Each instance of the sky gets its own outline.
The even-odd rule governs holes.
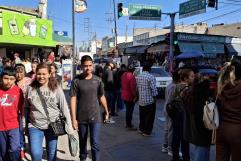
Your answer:
[[[96,33],[97,39],[101,40],[105,36],[113,36],[114,21],[106,21],[112,19],[113,19],[113,0],[86,0],[88,5],[88,10],[83,13],[75,13],[76,44],[80,44],[84,41],[86,41],[90,38]],[[216,24],[224,23],[227,24],[241,22],[241,0],[219,0],[219,9],[207,8],[207,12],[202,14],[181,19],[180,20],[178,14],[175,20],[175,24],[191,24],[199,22],[207,22],[209,26]],[[72,37],[72,0],[48,0],[48,18],[53,20],[53,30],[62,31],[67,31],[69,36]],[[129,17],[122,17],[117,20],[117,27],[118,35],[124,36],[127,28],[128,32],[128,35],[132,35],[133,31],[133,28],[161,28],[170,25],[170,17],[166,15],[162,15],[162,21],[133,20],[129,20]],[[179,4],[188,1],[186,0],[115,0],[116,4],[122,2],[124,7],[128,7],[130,3],[134,4],[157,5],[161,7],[161,11],[166,13],[177,12],[179,9]],[[19,6],[24,7],[37,8],[38,4],[40,0],[0,0],[0,5],[11,6]],[[89,26],[89,33],[87,30],[86,26]],[[89,21],[89,23],[85,22]]]

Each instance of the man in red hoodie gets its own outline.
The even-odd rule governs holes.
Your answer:
[[[0,161],[19,161],[20,159],[20,141],[19,122],[23,115],[23,109],[24,97],[22,91],[19,87],[15,85],[16,78],[15,77],[15,70],[11,67],[6,67],[3,72],[1,77],[2,81],[0,85]]]

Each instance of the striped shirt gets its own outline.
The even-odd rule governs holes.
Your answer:
[[[158,94],[156,86],[156,81],[155,77],[148,72],[144,71],[137,77],[137,86],[139,94],[139,105],[142,106],[146,106],[151,104],[155,102],[154,97]]]

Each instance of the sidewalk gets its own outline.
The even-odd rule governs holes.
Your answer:
[[[101,161],[161,161],[168,161],[172,159],[168,155],[161,152],[163,126],[163,122],[158,119],[162,112],[162,102],[159,102],[157,108],[156,118],[152,137],[145,137],[140,134],[136,131],[128,131],[125,127],[125,111],[120,111],[118,117],[112,118],[117,122],[114,124],[103,124],[101,132]],[[57,155],[58,161],[79,161],[78,156],[75,158],[71,157],[68,150],[68,143],[67,136],[60,136],[58,143],[58,150]],[[133,124],[138,127],[139,119],[139,111],[136,105],[133,118]],[[91,154],[90,147],[88,144],[88,153],[89,153],[87,161],[91,161]],[[27,154],[27,160],[31,160],[29,154]],[[43,157],[46,158],[46,155]]]

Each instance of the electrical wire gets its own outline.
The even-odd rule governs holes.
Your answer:
[[[207,19],[199,22],[199,23],[208,21],[219,18],[224,16],[238,12],[241,12],[241,8],[238,8],[240,9],[234,10],[232,11],[218,16]]]

